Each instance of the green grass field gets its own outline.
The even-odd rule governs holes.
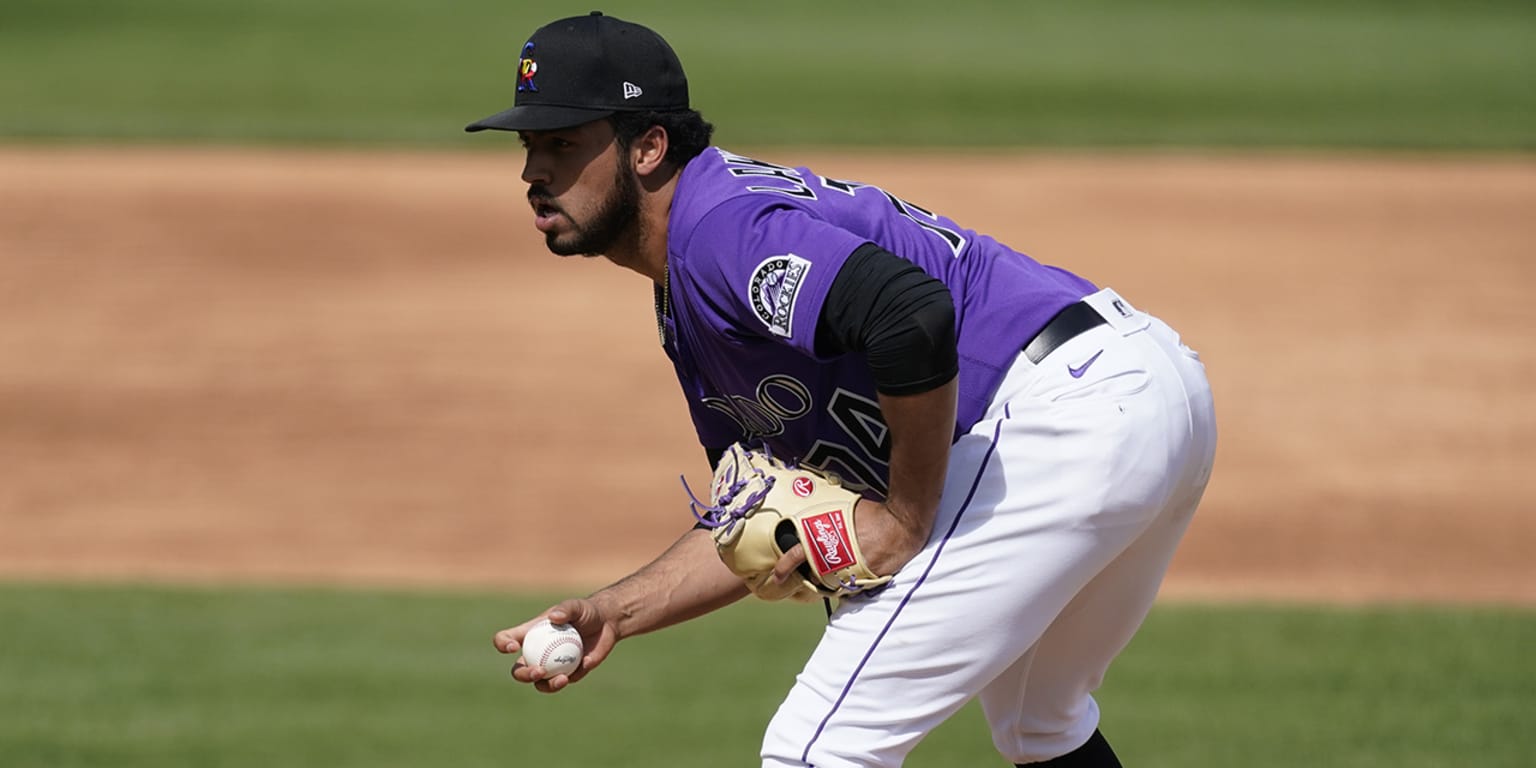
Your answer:
[[[1010,146],[1266,146],[1518,150],[1536,149],[1536,5],[1525,0],[1445,2],[1368,0],[1245,2],[1092,0],[829,3],[804,0],[723,6],[701,0],[619,0],[598,4],[611,14],[647,23],[669,37],[690,70],[695,102],[719,127],[722,144]],[[0,6],[0,135],[18,139],[298,142],[483,146],[460,133],[463,124],[509,105],[515,57],[531,29],[560,16],[585,13],[591,5],[409,0],[9,0]]]
[[[11,585],[0,590],[0,761],[12,768],[87,766],[506,766],[549,760],[565,765],[712,766],[753,764],[761,731],[820,629],[820,608],[748,602],[672,630],[627,641],[598,674],[558,696],[543,696],[506,678],[510,660],[489,648],[490,632],[543,606],[548,598],[451,593]],[[1128,764],[1141,767],[1448,766],[1529,766],[1536,739],[1526,722],[1536,703],[1536,613],[1511,610],[1387,607],[1353,610],[1274,606],[1161,605],[1111,673],[1102,694],[1105,726]],[[974,705],[920,745],[909,766],[1000,766]]]

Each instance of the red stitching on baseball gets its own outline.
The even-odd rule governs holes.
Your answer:
[[[567,645],[576,645],[575,641],[564,633],[560,633],[556,640],[546,647],[540,658],[538,666],[547,668],[548,663],[557,650],[561,647]],[[580,660],[581,651],[578,645],[577,652],[578,665]]]

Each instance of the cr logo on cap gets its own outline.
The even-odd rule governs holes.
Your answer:
[[[535,92],[539,90],[533,80],[539,67],[532,57],[534,43],[530,41],[525,44],[520,62],[518,81],[516,91],[521,92],[528,91]]]

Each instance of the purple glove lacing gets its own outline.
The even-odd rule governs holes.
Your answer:
[[[755,510],[766,497],[774,485],[775,478],[756,470],[757,474],[762,475],[764,482],[763,487],[739,501],[734,497],[749,485],[748,480],[736,480],[725,490],[718,505],[709,505],[698,499],[688,484],[685,477],[680,476],[683,485],[690,498],[690,509],[700,524],[712,529],[727,526],[747,516],[750,512]]]
[[[738,502],[735,496],[750,484],[750,479],[737,478],[724,490],[717,504],[707,504],[699,499],[688,484],[686,478],[680,475],[683,486],[690,499],[690,509],[700,524],[711,529],[729,526],[744,518],[757,509],[773,487],[776,479],[757,468],[752,468],[753,475],[763,480],[762,487]],[[771,458],[764,445],[762,451]]]

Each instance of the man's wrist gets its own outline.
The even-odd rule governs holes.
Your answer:
[[[613,628],[617,640],[621,639],[628,635],[626,629],[634,613],[626,607],[626,603],[618,593],[620,585],[616,584],[594,593],[587,598],[592,605],[597,615],[603,623]]]
[[[932,530],[936,510],[923,509],[921,505],[904,502],[900,499],[887,498],[884,508],[885,513],[891,516],[899,528],[909,539],[908,543],[919,543],[925,542]]]

